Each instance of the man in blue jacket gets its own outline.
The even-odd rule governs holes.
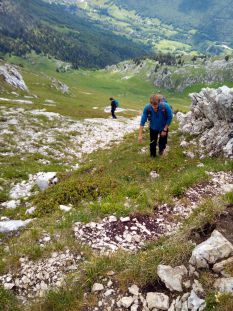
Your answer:
[[[117,107],[117,101],[113,98],[112,97],[108,99],[111,101],[111,111],[112,117],[113,119],[117,119],[116,114],[115,116],[115,111]]]
[[[156,94],[150,97],[150,104],[146,104],[144,108],[140,123],[139,134],[138,139],[139,143],[142,143],[143,128],[147,120],[150,122],[150,153],[151,157],[156,157],[156,149],[158,138],[159,136],[159,143],[158,141],[159,149],[159,155],[162,155],[166,147],[168,135],[169,125],[171,124],[173,117],[172,109],[171,108],[165,99],[161,94]]]

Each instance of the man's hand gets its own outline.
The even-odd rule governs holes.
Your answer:
[[[138,137],[138,141],[140,145],[142,142],[143,130],[143,126],[140,125],[139,130]]]
[[[167,131],[165,131],[163,130],[160,134],[161,137],[165,137],[167,135]]]

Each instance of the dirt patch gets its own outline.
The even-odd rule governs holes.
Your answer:
[[[216,229],[224,235],[226,239],[228,239],[233,245],[233,204],[229,204],[226,209],[218,218],[216,222]]]
[[[210,237],[212,233],[215,229],[222,233],[226,239],[230,241],[233,245],[233,204],[229,204],[231,205],[228,205],[225,211],[221,213],[213,223],[207,223],[203,226],[201,228],[197,228],[192,230],[189,236],[189,239],[198,244],[202,243],[204,241]]]
[[[208,224],[206,224],[200,228],[198,228],[192,229],[190,234],[188,238],[197,244],[199,244],[208,239],[213,231],[216,229],[216,224],[206,223]]]

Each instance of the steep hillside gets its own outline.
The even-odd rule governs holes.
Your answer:
[[[9,1],[3,0],[0,9],[0,51],[3,55],[6,53],[13,53],[17,55],[23,55],[32,50],[37,52],[51,55],[59,59],[71,62],[75,68],[80,67],[102,67],[108,64],[116,63],[124,59],[130,58],[147,53],[149,49],[142,45],[139,45],[119,35],[115,35],[110,31],[102,30],[97,26],[80,15],[75,15],[65,10],[64,7],[57,5],[51,5],[39,0],[33,0],[29,2],[25,0],[16,1],[10,0]]]

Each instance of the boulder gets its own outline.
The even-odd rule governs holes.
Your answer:
[[[178,266],[174,268],[170,267],[172,266],[163,265],[159,265],[157,269],[157,273],[160,278],[165,284],[168,289],[172,291],[176,291],[181,292],[183,291],[182,286],[182,279],[188,272],[185,266]]]
[[[166,295],[162,293],[150,292],[148,292],[146,298],[146,299],[148,306],[149,310],[155,309],[164,310],[168,310],[169,308],[169,297]]]
[[[233,254],[233,246],[221,233],[216,230],[211,234],[211,237],[207,240],[200,244],[193,250],[192,255],[190,259],[190,263],[198,268],[208,268],[210,263],[211,264],[215,264],[218,260],[221,260],[228,257],[232,254]]]

